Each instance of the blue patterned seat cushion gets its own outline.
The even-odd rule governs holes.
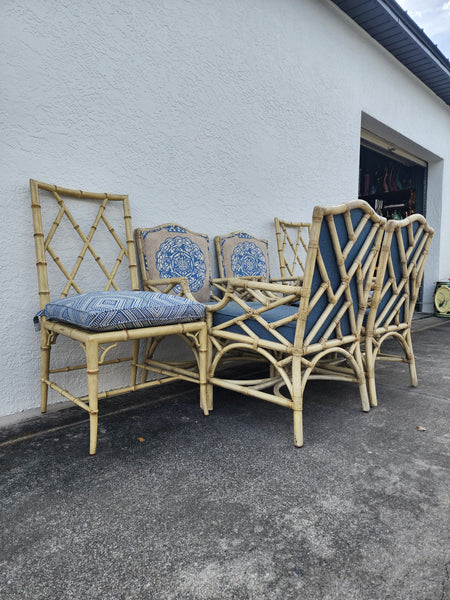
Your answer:
[[[159,293],[138,291],[103,291],[84,293],[62,298],[47,304],[44,310],[39,312],[37,316],[44,316],[49,320],[61,321],[87,329],[97,331],[107,331],[155,326],[177,323],[196,321],[203,318],[205,314],[205,308],[201,303],[173,295]]]

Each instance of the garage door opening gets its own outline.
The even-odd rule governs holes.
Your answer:
[[[367,201],[377,213],[390,219],[402,219],[414,213],[426,214],[427,163],[419,158],[376,135],[362,128],[361,134],[360,159],[359,197]]]

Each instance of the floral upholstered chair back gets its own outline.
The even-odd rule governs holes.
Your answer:
[[[256,238],[247,233],[242,231],[238,231],[224,236],[215,236],[215,241],[216,253],[219,271],[219,276],[227,278],[234,277],[257,277],[264,281],[268,281],[270,276],[269,269],[268,244],[267,240]]]
[[[207,235],[193,232],[177,224],[170,223],[151,228],[140,228],[135,230],[144,288],[146,287],[146,281],[167,279],[179,277],[185,277],[188,282],[190,291],[196,300],[202,302],[210,302],[210,287],[211,273],[209,239]],[[173,288],[173,293],[179,293],[181,289],[179,285]]]

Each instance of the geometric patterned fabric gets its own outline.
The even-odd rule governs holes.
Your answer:
[[[145,270],[148,279],[152,280],[179,277],[187,277],[190,291],[196,300],[203,302],[211,301],[210,283],[211,277],[209,239],[207,235],[193,232],[176,224],[166,224],[154,228],[146,229],[136,229],[136,235],[140,240],[142,246]],[[174,287],[174,293],[178,293],[182,290],[179,285]]]
[[[268,243],[266,240],[258,239],[244,232],[240,231],[224,236],[216,236],[215,240],[217,257],[219,265],[219,272],[221,277],[261,277],[264,281],[268,281],[269,275]]]
[[[166,325],[166,324],[196,321],[205,316],[205,309],[202,304],[185,298],[167,294],[153,292],[133,291],[103,291],[99,292],[89,292],[61,298],[47,304],[44,310],[38,312],[37,317],[44,316],[49,320],[61,321],[94,331],[109,331]]]

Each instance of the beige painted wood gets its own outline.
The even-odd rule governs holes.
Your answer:
[[[93,332],[67,324],[41,318],[41,409],[44,413],[47,409],[48,388],[53,389],[90,414],[90,454],[96,454],[99,405],[99,399],[151,387],[176,380],[184,380],[200,384],[200,402],[204,414],[208,414],[206,399],[206,362],[207,342],[205,321],[104,332]],[[126,264],[128,272],[128,290],[139,290],[138,274],[128,196],[79,191],[30,180],[31,199],[39,290],[40,308],[44,308],[49,301],[73,293],[119,289],[117,278],[121,264]],[[153,360],[153,353],[147,356],[143,365],[138,362],[140,340],[158,340],[151,348],[154,353],[160,341],[171,334],[189,339],[194,352],[196,369]],[[51,349],[60,335],[78,342],[84,351],[86,359],[83,364],[70,364],[52,370],[50,364]],[[98,391],[98,370],[103,366],[126,361],[130,362],[130,383],[114,390]],[[54,379],[59,373],[84,369],[87,379],[88,396],[78,396],[65,389]],[[72,227],[80,239],[81,248],[68,264],[64,264],[57,251],[58,236],[63,236],[66,227]],[[96,204],[94,220],[85,230],[75,220],[73,207],[78,204],[87,209]],[[95,289],[82,289],[78,279],[86,264],[97,272]],[[47,259],[55,263],[64,281],[62,288],[50,290]],[[118,343],[132,341],[131,356],[114,359],[106,356],[117,347]],[[150,371],[165,376],[156,380],[137,384],[137,373],[138,367],[145,372]],[[121,207],[120,223],[113,223],[110,218],[117,213],[110,208],[114,205]],[[108,252],[102,256],[97,245],[104,249],[109,241]],[[94,258],[89,263],[85,257]],[[43,222],[48,224],[45,232]],[[123,230],[123,236],[118,232]]]
[[[281,277],[286,277],[303,276],[305,268],[305,262],[311,227],[311,223],[294,222],[283,220],[275,217],[274,221],[280,270]]]
[[[423,216],[416,214],[399,221],[388,221],[383,239],[369,314],[362,332],[364,341],[364,353],[370,401],[372,406],[377,406],[377,397],[375,381],[375,366],[377,360],[408,363],[412,387],[418,385],[411,331],[411,322],[414,313],[432,238],[434,233]],[[381,349],[382,344],[389,339],[394,339],[398,344],[402,354],[384,353]]]
[[[365,201],[358,200],[333,207],[318,207],[314,209],[303,279],[301,285],[231,279],[228,283],[226,293],[220,302],[208,308],[208,382],[207,399],[208,407],[212,409],[214,385],[287,407],[293,410],[294,442],[296,446],[303,446],[303,395],[307,380],[314,378],[353,382],[358,386],[363,411],[370,409],[360,342],[361,330],[381,244],[385,220],[377,215]],[[245,381],[238,377],[221,378],[217,369],[227,354],[238,350],[254,353],[267,364],[267,376],[255,381]],[[224,323],[215,322],[214,315],[228,305],[241,307],[242,312],[236,316],[224,317]],[[277,321],[272,323],[267,312],[278,307],[292,307]],[[310,330],[306,329],[308,315],[320,304],[321,309]],[[295,333],[293,342],[286,338],[281,328],[292,322]],[[321,234],[331,239],[331,250],[327,253],[321,241]],[[344,241],[337,233],[337,221],[345,228],[346,234]],[[351,219],[355,214],[362,217],[355,227]],[[255,323],[266,332],[264,336],[255,332]],[[348,330],[343,332],[342,321],[348,322]],[[352,252],[355,247],[359,249],[354,258]],[[353,300],[351,286],[354,290],[356,305]]]

